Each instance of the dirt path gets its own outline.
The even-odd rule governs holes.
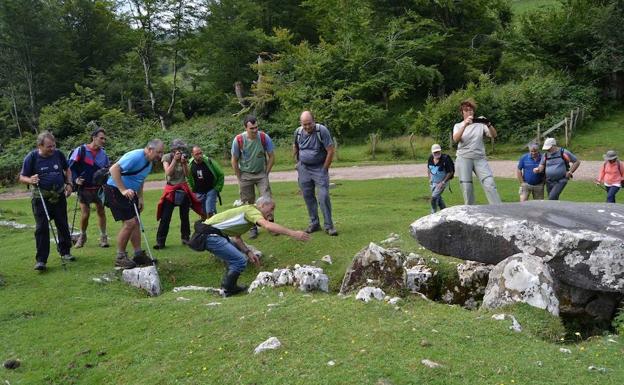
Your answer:
[[[426,164],[422,163],[410,164],[367,166],[339,167],[330,169],[330,178],[332,181],[337,180],[359,180],[415,177],[424,177],[427,175],[426,168]],[[600,161],[583,161],[581,165],[575,174],[575,179],[580,180],[594,180],[598,175],[600,168],[604,162]],[[515,178],[516,161],[489,161],[495,177],[510,178]],[[297,177],[296,170],[290,171],[277,171],[271,173],[270,178],[271,182],[290,181],[296,181]],[[0,200],[16,199],[28,197],[30,193],[24,190],[14,192],[9,192],[0,194]],[[163,189],[164,181],[150,181],[145,184],[145,190]],[[225,184],[236,184],[236,180],[235,176],[231,175],[225,177]]]

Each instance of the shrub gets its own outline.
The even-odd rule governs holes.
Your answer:
[[[447,140],[455,123],[461,120],[459,113],[459,103],[470,96],[478,102],[477,114],[489,117],[497,128],[499,141],[524,141],[534,136],[538,122],[544,128],[549,127],[569,115],[571,109],[578,107],[585,109],[586,116],[590,116],[597,108],[599,101],[598,90],[591,86],[578,85],[568,76],[557,72],[547,75],[533,75],[520,82],[511,82],[499,86],[483,75],[478,84],[469,84],[467,88],[457,91],[442,99],[428,98],[423,111],[419,113],[411,128],[412,132],[423,135],[430,135],[441,141]]]

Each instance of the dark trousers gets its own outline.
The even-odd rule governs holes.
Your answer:
[[[58,250],[61,255],[65,255],[70,253],[71,243],[67,214],[67,202],[65,196],[61,196],[57,203],[51,203],[46,200],[46,206],[50,215],[50,219],[54,221],[57,230],[58,242]],[[36,247],[37,251],[36,256],[36,261],[46,263],[50,252],[50,236],[49,225],[43,205],[40,198],[32,200],[31,204],[36,223],[35,232]]]
[[[174,203],[165,199],[162,206],[162,212],[156,239],[158,245],[165,245],[166,239],[168,234],[170,223],[175,206]],[[187,240],[190,238],[190,224],[189,220],[190,202],[187,196],[179,207],[179,214],[181,225],[181,238]]]
[[[607,202],[610,203],[616,203],[615,197],[618,192],[620,189],[620,187],[618,186],[611,186],[607,187]]]
[[[558,200],[561,193],[565,187],[568,182],[568,178],[565,177],[558,180],[546,180],[546,187],[548,195],[548,200]]]

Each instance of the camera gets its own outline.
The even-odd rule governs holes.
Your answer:
[[[473,118],[472,123],[481,123],[487,125],[491,124],[490,123],[490,120],[487,118],[483,116],[478,116],[480,117]]]

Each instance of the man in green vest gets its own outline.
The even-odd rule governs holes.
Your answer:
[[[236,136],[232,142],[231,153],[231,163],[238,180],[239,186],[240,199],[243,204],[253,204],[256,200],[255,188],[258,188],[259,196],[272,197],[269,181],[269,175],[274,163],[274,157],[273,144],[269,135],[259,130],[257,120],[254,115],[248,115],[243,122],[245,128],[245,132]],[[250,238],[253,239],[258,236],[258,230],[257,226],[253,226],[250,231]]]

